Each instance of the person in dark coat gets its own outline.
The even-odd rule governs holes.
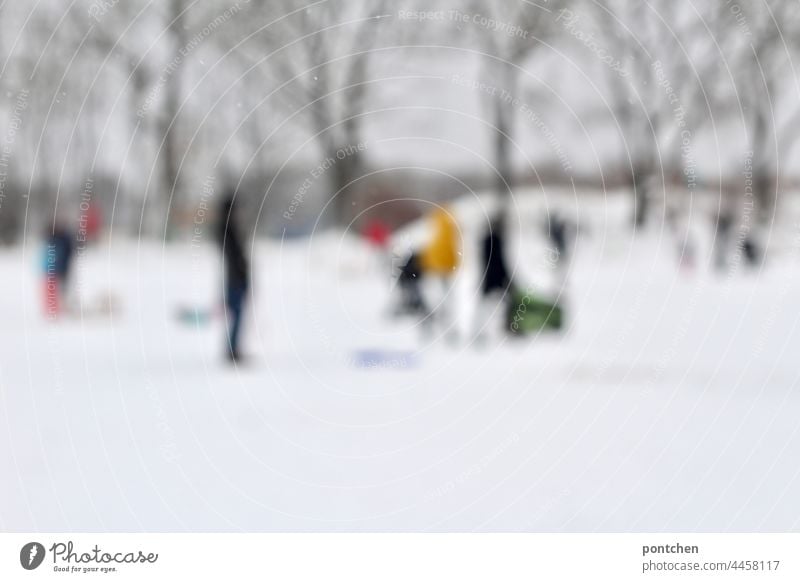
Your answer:
[[[397,282],[401,295],[401,301],[396,313],[400,315],[410,314],[419,316],[426,319],[430,314],[427,304],[422,293],[421,287],[423,272],[420,262],[418,253],[412,253],[401,267],[398,275]]]
[[[505,248],[504,235],[501,231],[505,227],[502,218],[497,218],[491,224],[483,238],[481,245],[481,255],[484,268],[484,277],[482,281],[482,292],[484,296],[496,291],[505,291],[509,286],[510,278],[505,259]]]
[[[762,257],[761,252],[753,236],[747,236],[741,244],[741,248],[747,265],[752,268],[759,266]]]
[[[714,260],[715,266],[718,271],[723,271],[727,269],[729,264],[729,256],[734,224],[734,216],[730,211],[720,212],[716,219],[714,238]]]
[[[235,363],[241,359],[241,354],[239,344],[242,317],[250,281],[250,270],[239,230],[239,221],[236,213],[235,196],[232,192],[224,197],[220,207],[217,238],[222,250],[224,275],[224,302],[228,327],[226,353],[229,360]]]
[[[73,250],[74,252],[73,236],[63,224],[59,222],[48,233],[45,247],[44,268],[45,290],[45,306],[46,314],[51,317],[57,316],[63,309],[67,292],[67,286],[71,269]]]
[[[481,241],[480,250],[483,275],[481,282],[479,301],[476,309],[475,326],[475,337],[476,341],[482,341],[484,331],[492,317],[498,315],[504,315],[505,311],[503,305],[511,290],[512,280],[506,261],[505,238],[505,221],[502,215],[497,215],[491,222]]]
[[[548,216],[548,236],[552,244],[555,251],[556,266],[563,268],[567,265],[572,245],[575,239],[576,233],[575,225],[569,220],[564,218],[556,212],[551,212]]]

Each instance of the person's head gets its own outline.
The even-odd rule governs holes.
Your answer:
[[[52,221],[47,221],[45,228],[45,237],[60,236],[64,236],[68,231],[67,222],[62,213],[58,213]]]

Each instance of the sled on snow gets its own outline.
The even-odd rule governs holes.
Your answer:
[[[543,331],[557,331],[562,329],[564,325],[564,315],[562,306],[558,302],[535,295],[529,290],[513,290],[510,295],[506,316],[507,329],[513,335],[527,335]]]

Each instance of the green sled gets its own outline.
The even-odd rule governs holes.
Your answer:
[[[563,310],[561,306],[555,302],[538,297],[529,292],[517,290],[511,293],[507,311],[507,329],[513,335],[526,335],[545,330],[561,330],[564,323]]]

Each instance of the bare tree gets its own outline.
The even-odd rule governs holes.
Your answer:
[[[353,184],[363,171],[362,151],[355,146],[362,141],[362,113],[369,89],[371,52],[386,41],[387,1],[383,0],[348,2],[341,0],[320,0],[310,3],[299,0],[253,0],[250,10],[253,15],[264,15],[253,19],[243,29],[231,30],[227,37],[228,48],[240,58],[246,60],[279,90],[271,103],[288,116],[299,112],[323,159],[336,159],[327,172],[337,220],[341,222],[347,217]],[[336,154],[345,148],[347,155]]]
[[[550,2],[545,6],[525,0],[469,0],[468,6],[473,16],[469,19],[473,26],[473,33],[484,53],[483,76],[493,88],[490,104],[494,126],[492,135],[496,176],[495,191],[500,199],[506,198],[513,185],[512,151],[510,146],[513,139],[515,114],[517,110],[514,104],[518,94],[517,86],[520,69],[536,50],[542,46],[542,42],[555,34],[558,26],[554,16],[568,5],[568,1]]]
[[[695,169],[689,168],[692,145],[686,143],[709,118],[716,95],[708,89],[713,86],[719,67],[714,54],[714,37],[708,26],[719,22],[720,6],[712,5],[687,10],[686,6],[671,2],[644,2],[630,3],[617,0],[599,0],[589,3],[596,17],[604,42],[608,43],[610,52],[623,64],[625,76],[609,68],[608,78],[613,97],[615,121],[626,146],[628,173],[634,200],[633,224],[639,228],[646,223],[652,204],[654,181],[659,175],[663,186],[670,175],[682,174],[686,185],[692,188]]]
[[[762,3],[741,6],[741,11],[731,11],[728,16],[731,28],[737,32],[740,40],[732,57],[737,72],[736,79],[737,91],[744,105],[743,118],[752,159],[753,189],[756,218],[761,224],[771,220],[776,208],[778,192],[778,177],[781,159],[795,142],[800,121],[800,107],[792,106],[794,113],[784,128],[776,127],[781,81],[786,78],[792,79],[794,74],[791,64],[792,52],[797,52],[800,17],[795,3],[787,0],[766,0]]]

